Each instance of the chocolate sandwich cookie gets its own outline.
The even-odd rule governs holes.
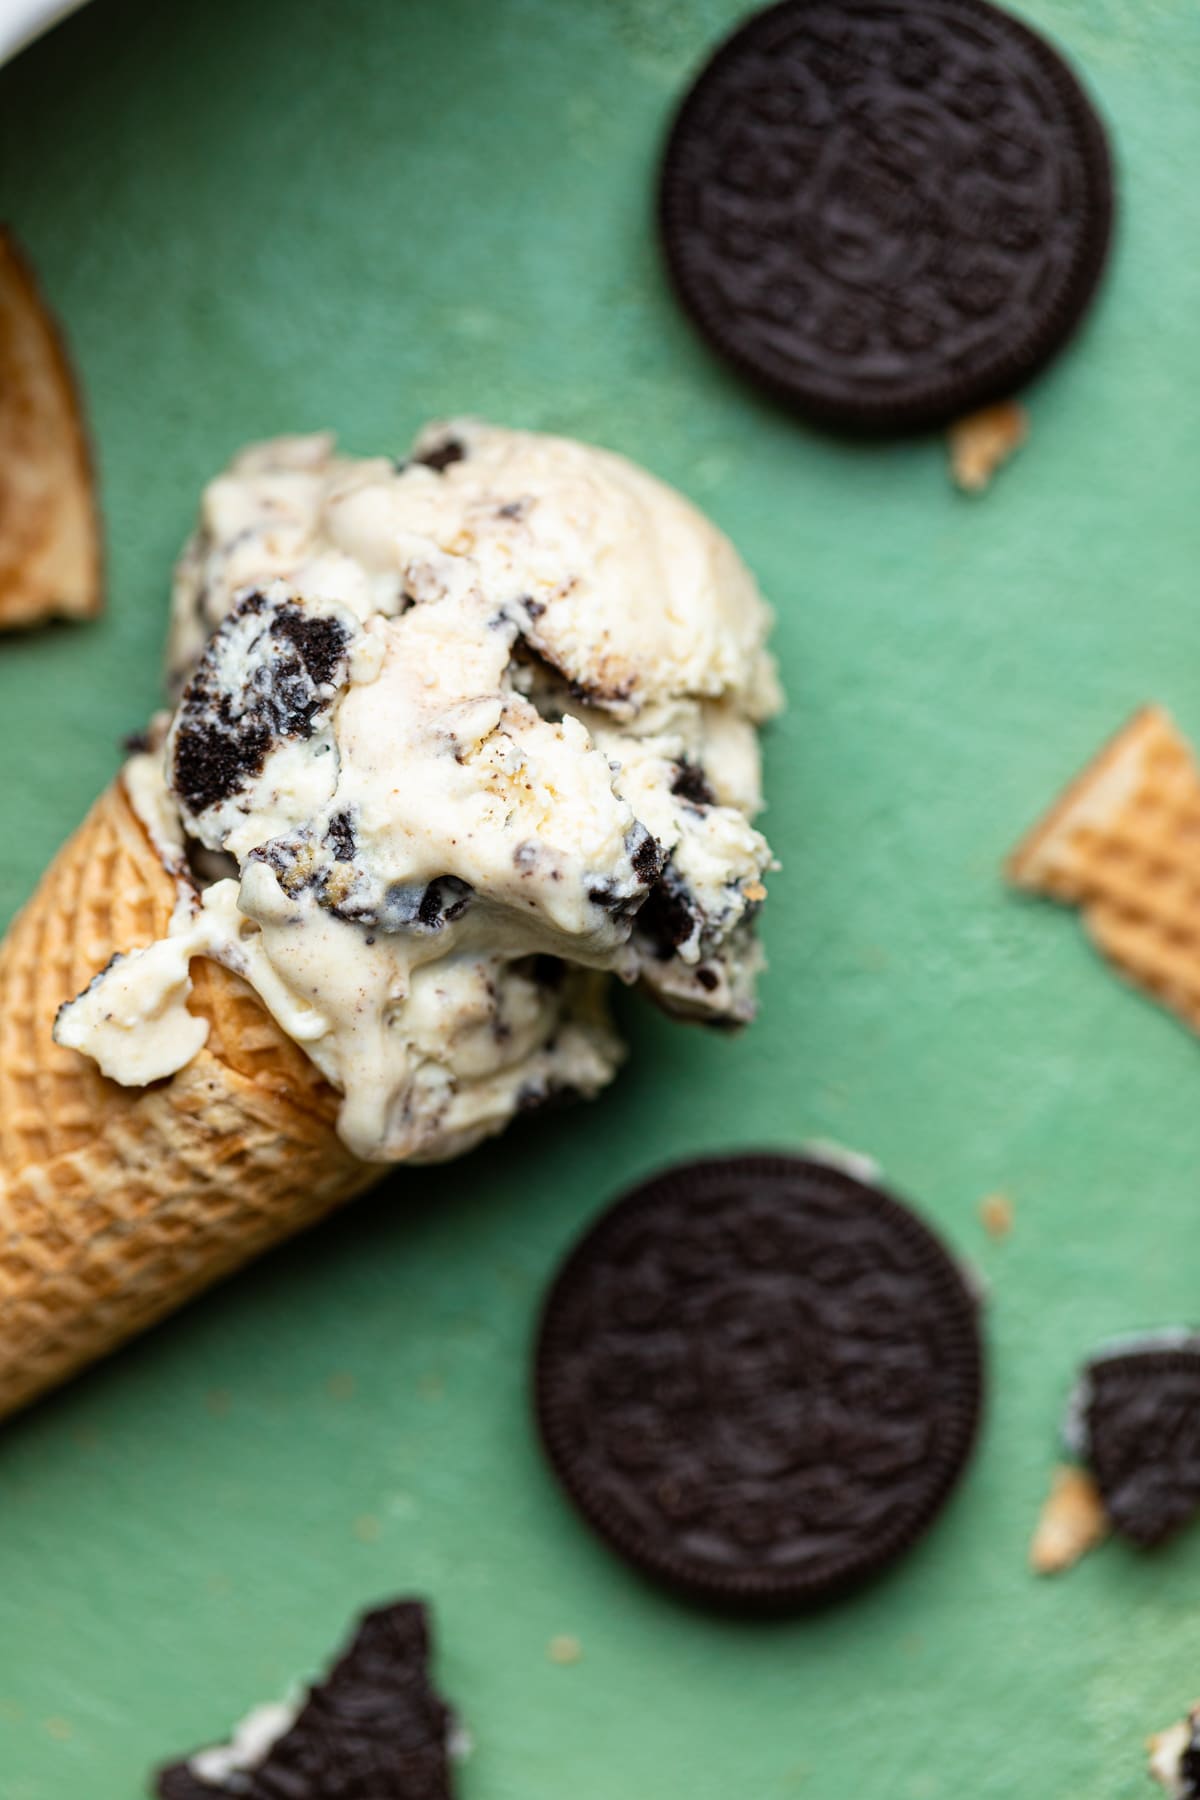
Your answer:
[[[856,430],[918,428],[948,421],[1018,389],[1062,346],[1082,317],[1105,264],[1113,206],[1110,160],[1103,128],[1079,82],[1055,50],[1025,25],[980,0],[785,0],[754,16],[718,49],[682,105],[670,135],[661,172],[660,223],[669,271],[684,307],[711,344],[739,367],[817,419]]]
[[[955,1261],[926,1225],[895,1198],[827,1164],[783,1155],[747,1155],[677,1166],[632,1192],[604,1214],[567,1258],[545,1305],[536,1354],[536,1409],[544,1447],[562,1485],[594,1528],[639,1568],[704,1600],[785,1609],[821,1600],[878,1571],[916,1541],[947,1500],[974,1442],[981,1401],[982,1357],[976,1304]]]
[[[352,1641],[323,1682],[309,1690],[301,1705],[264,1708],[246,1720],[231,1742],[162,1768],[154,1789],[160,1800],[212,1800],[223,1795],[240,1800],[453,1800],[449,1746],[454,1717],[430,1683],[428,1672],[429,1642],[426,1608],[416,1601],[400,1601],[364,1615]]]
[[[1093,1472],[1109,1521],[1120,1534],[1146,1548],[1163,1542],[1200,1514],[1200,1337],[1180,1332],[1147,1339],[1096,1357],[1086,1366],[1073,1404],[1075,1444]]]

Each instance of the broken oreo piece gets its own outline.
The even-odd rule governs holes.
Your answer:
[[[451,1800],[453,1789],[449,1746],[454,1724],[453,1715],[431,1685],[428,1677],[429,1639],[426,1607],[417,1601],[399,1601],[364,1615],[350,1644],[323,1682],[311,1688],[297,1711],[287,1705],[254,1713],[231,1743],[164,1767],[155,1778],[158,1800],[235,1800],[322,1800]]]
[[[874,1574],[912,1545],[932,1522],[958,1480],[974,1441],[981,1403],[982,1357],[976,1304],[955,1262],[930,1229],[894,1198],[837,1168],[795,1156],[749,1155],[681,1165],[648,1182],[607,1210],[568,1257],[544,1306],[536,1355],[536,1411],[544,1449],[566,1491],[598,1534],[643,1571],[705,1601],[779,1611],[821,1601]]]
[[[1113,205],[1110,159],[1103,128],[1075,75],[1052,47],[1022,23],[982,0],[887,0],[785,0],[750,18],[716,52],[682,105],[668,141],[661,177],[660,222],[668,266],[678,297],[709,343],[741,369],[816,419],[854,430],[896,430],[933,426],[1009,395],[1042,367],[1070,336],[1088,307],[1106,261]]]
[[[1080,1435],[1077,1447],[1095,1476],[1106,1512],[1115,1530],[1142,1547],[1152,1547],[1164,1542],[1200,1513],[1200,1337],[1179,1333],[1099,1355],[1085,1367],[1075,1411]]]

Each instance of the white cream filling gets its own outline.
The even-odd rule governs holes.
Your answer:
[[[237,1775],[251,1772],[260,1766],[280,1739],[291,1729],[303,1704],[303,1695],[298,1695],[282,1702],[265,1703],[253,1709],[237,1726],[229,1742],[199,1751],[189,1759],[189,1768],[198,1780],[218,1786],[228,1785]]]

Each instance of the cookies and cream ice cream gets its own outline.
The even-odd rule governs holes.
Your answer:
[[[178,567],[168,659],[175,712],[125,774],[131,796],[180,887],[168,937],[119,957],[58,1017],[57,1041],[89,1053],[114,1080],[137,1085],[172,1074],[197,1052],[207,1027],[187,1011],[190,959],[209,955],[240,974],[343,1096],[338,1130],[351,1149],[368,1160],[448,1157],[502,1127],[514,1113],[568,1091],[593,1094],[611,1078],[622,1054],[604,1011],[607,975],[642,984],[672,1013],[726,1024],[750,1018],[759,956],[753,929],[771,853],[750,820],[761,804],[756,728],[780,703],[766,640],[770,614],[729,541],[680,496],[622,458],[574,442],[462,421],[427,429],[407,462],[339,457],[329,436],[280,440],[245,451],[206,490],[200,524]]]

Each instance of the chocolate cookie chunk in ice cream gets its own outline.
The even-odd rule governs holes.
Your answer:
[[[168,937],[119,957],[58,1017],[57,1041],[89,1053],[116,1081],[141,1084],[175,1072],[201,1047],[206,1025],[187,1011],[190,959],[209,955],[240,974],[343,1097],[338,1130],[365,1160],[439,1159],[463,1151],[520,1112],[569,1092],[593,1095],[612,1078],[622,1053],[605,1013],[607,976],[642,985],[671,1013],[724,1024],[749,1020],[760,959],[753,928],[771,852],[750,821],[761,804],[756,727],[779,706],[764,601],[730,543],[683,498],[622,458],[569,441],[459,421],[423,432],[408,460],[339,458],[328,436],[281,440],[243,452],[211,486],[177,574],[168,664],[176,712],[126,774],[130,793],[181,887]]]

